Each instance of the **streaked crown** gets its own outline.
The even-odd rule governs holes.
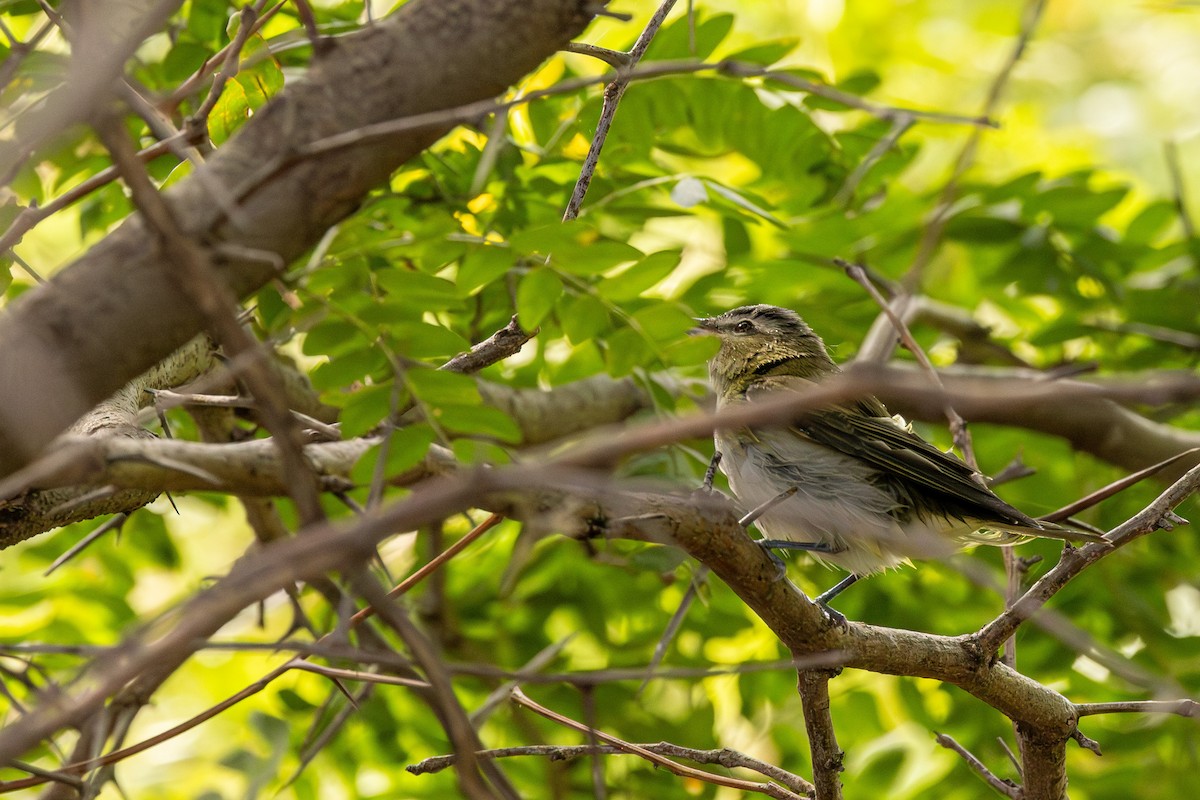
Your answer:
[[[722,347],[709,363],[710,379],[720,398],[743,393],[757,379],[765,375],[782,374],[814,378],[837,370],[819,336],[793,310],[761,304],[739,307],[712,318],[699,319],[696,332],[717,335]]]

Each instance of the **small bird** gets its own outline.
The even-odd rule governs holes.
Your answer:
[[[1094,542],[1096,535],[1038,522],[993,494],[982,475],[960,459],[926,442],[873,396],[855,402],[811,411],[786,426],[719,430],[714,434],[720,465],[738,502],[747,510],[766,507],[756,521],[765,546],[807,550],[823,563],[840,566],[852,574],[816,599],[826,610],[828,601],[860,577],[909,563],[909,558],[946,555],[957,545],[976,543],[1010,545],[1035,537]],[[710,382],[718,400],[718,409],[805,388],[839,371],[821,338],[793,311],[769,305],[749,305],[698,321],[693,333],[717,335],[721,347],[709,363]]]

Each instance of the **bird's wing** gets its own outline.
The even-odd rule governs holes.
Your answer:
[[[995,495],[986,485],[982,476],[960,459],[935,447],[887,416],[885,407],[875,398],[867,398],[852,408],[837,406],[809,413],[792,424],[795,430],[813,441],[868,463],[904,486],[906,495],[918,501],[932,490],[944,508],[938,509],[961,516],[1007,523],[1014,527],[1029,528],[1028,534],[1038,535],[1042,525]],[[763,392],[798,389],[812,382],[781,376],[766,379],[747,395],[753,401]]]

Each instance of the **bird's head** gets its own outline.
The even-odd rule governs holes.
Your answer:
[[[739,307],[715,317],[698,319],[693,334],[717,335],[721,344],[719,352],[708,362],[712,386],[721,397],[741,393],[759,377],[767,375],[790,375],[814,380],[837,370],[820,338],[799,315],[788,309],[762,304]]]

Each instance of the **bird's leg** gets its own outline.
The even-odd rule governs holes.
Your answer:
[[[834,622],[844,628],[848,626],[847,617],[829,606],[829,602],[859,580],[861,576],[855,573],[851,573],[828,590],[814,598],[814,602],[826,612]]]
[[[841,549],[822,543],[797,542],[789,540],[779,540],[759,539],[756,543],[765,551],[777,568],[777,580],[782,580],[786,574],[786,566],[782,560],[773,550],[777,549],[801,550],[809,552],[824,553],[834,553],[841,552]]]
[[[712,491],[716,472],[722,458],[722,452],[716,451],[711,459],[706,471],[703,481],[702,488],[707,491]]]
[[[762,514],[780,502],[795,494],[798,487],[792,486],[751,510],[739,520],[739,524],[744,528],[756,521]],[[786,575],[786,566],[780,557],[773,552],[771,548],[772,542],[759,540],[759,544],[766,552],[776,567],[776,580],[782,580]],[[719,453],[714,458],[714,465],[719,459]]]
[[[759,539],[758,544],[764,548],[773,549],[799,550],[809,552],[832,554],[844,552],[844,548],[836,548],[826,543],[808,542],[801,542],[789,540],[777,540]]]
[[[861,576],[852,572],[845,578],[840,581],[834,586],[822,594],[815,598],[815,602],[824,606],[850,586],[857,582]]]

